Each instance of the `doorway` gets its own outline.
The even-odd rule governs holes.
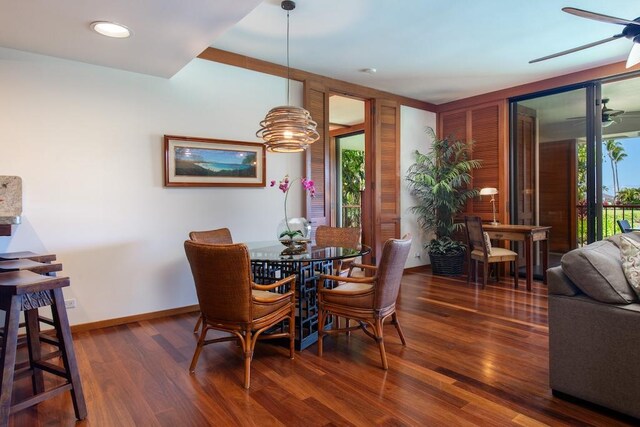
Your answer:
[[[332,94],[329,99],[329,127],[331,154],[330,166],[333,186],[332,208],[332,224],[339,227],[357,227],[364,231],[363,223],[368,216],[363,214],[366,188],[366,131],[365,120],[366,100]]]

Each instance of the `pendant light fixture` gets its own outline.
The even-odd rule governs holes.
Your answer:
[[[319,139],[319,134],[316,129],[317,123],[311,119],[310,113],[303,108],[287,105],[272,108],[267,114],[264,120],[260,122],[261,128],[257,131],[256,136],[263,139],[267,150],[273,152],[298,152],[303,151],[311,144]],[[290,77],[289,54],[289,12],[295,8],[295,1],[286,0],[281,2],[281,6],[287,13],[286,55],[287,59],[287,103],[290,104]]]

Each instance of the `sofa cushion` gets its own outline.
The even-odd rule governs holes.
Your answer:
[[[627,304],[637,301],[637,296],[628,283],[622,268],[619,248],[614,243],[605,240],[596,242],[584,247],[570,251],[563,256],[561,262],[563,271],[580,290],[590,297],[601,302],[616,304]]]
[[[621,244],[620,245],[620,240],[622,237],[629,238],[637,242],[638,243],[640,243],[640,232],[630,232],[626,233],[621,233],[613,235],[605,239],[613,243],[619,248],[620,248]]]
[[[640,297],[640,243],[632,239],[623,236],[620,241],[620,249],[623,271],[629,283],[637,295]]]

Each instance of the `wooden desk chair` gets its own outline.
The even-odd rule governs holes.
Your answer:
[[[471,275],[474,274],[474,282],[477,282],[478,261],[483,262],[483,281],[482,288],[484,289],[486,285],[489,271],[489,264],[493,264],[503,262],[511,262],[513,266],[512,270],[514,273],[514,287],[518,288],[518,273],[517,266],[518,254],[508,249],[497,247],[491,247],[491,243],[488,234],[483,232],[481,217],[475,216],[465,216],[465,223],[468,243],[469,247],[467,252],[468,256],[468,265],[467,284],[470,284]],[[498,270],[496,265],[496,278],[499,280]]]
[[[315,240],[317,246],[324,247],[335,246],[349,248],[358,248],[360,245],[360,236],[361,232],[359,228],[353,227],[352,228],[342,227],[319,226],[316,230]],[[344,265],[354,261],[356,258],[349,258],[347,259],[339,260],[334,263],[334,274],[339,276],[343,269]]]
[[[400,337],[402,344],[407,345],[398,320],[395,306],[405,265],[411,246],[411,235],[406,235],[401,239],[390,239],[385,242],[378,267],[368,265],[352,264],[351,269],[357,267],[369,269],[375,274],[371,277],[364,277],[360,278],[325,275],[321,275],[318,292],[319,319],[318,326],[318,355],[323,356],[323,335],[361,329],[378,343],[383,369],[389,369],[383,339],[383,322],[390,317]],[[325,330],[325,325],[328,314],[356,320],[359,326]],[[340,282],[334,289],[324,288],[324,280],[332,280]],[[367,326],[371,327],[372,331],[368,330]]]
[[[186,254],[194,279],[197,295],[203,318],[203,326],[189,370],[193,374],[203,347],[211,343],[238,340],[243,350],[245,363],[244,376],[244,387],[248,389],[250,385],[250,366],[257,338],[279,338],[288,337],[290,341],[289,350],[290,359],[294,358],[295,301],[293,288],[295,281],[295,274],[269,285],[257,285],[251,279],[251,268],[248,248],[243,244],[216,245],[199,243],[187,240],[184,244]],[[289,330],[262,336],[262,332],[287,319]],[[206,335],[209,329],[213,329],[228,332],[232,336],[206,340]],[[280,293],[270,291],[289,287],[288,291]]]
[[[192,241],[209,244],[233,244],[232,234],[228,228],[219,228],[221,229],[216,229],[204,231],[192,231],[189,233],[189,237]],[[197,334],[202,324],[202,315],[201,313],[194,327],[194,334]]]

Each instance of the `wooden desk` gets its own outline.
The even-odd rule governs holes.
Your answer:
[[[493,225],[487,224],[483,224],[483,230],[488,233],[491,239],[502,240],[520,241],[524,243],[524,254],[526,265],[526,286],[527,290],[531,290],[533,278],[533,252],[534,242],[541,242],[543,270],[543,282],[547,284],[548,252],[548,242],[551,226],[545,226],[515,225],[505,224]]]

